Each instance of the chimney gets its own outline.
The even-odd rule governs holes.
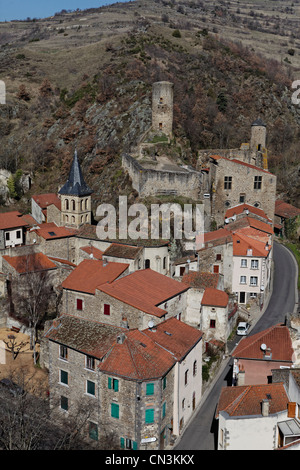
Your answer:
[[[108,263],[107,259],[105,258],[103,258],[103,267],[105,267]]]
[[[262,416],[266,417],[270,415],[269,414],[270,403],[268,399],[263,399],[262,402]]]
[[[242,366],[238,373],[237,381],[237,385],[240,386],[245,385],[245,373],[244,366]]]
[[[122,333],[118,335],[117,338],[117,344],[123,344],[126,337],[124,333]]]

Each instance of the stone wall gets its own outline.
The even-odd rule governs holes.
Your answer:
[[[164,81],[160,82],[153,83],[152,90],[152,129],[155,131],[162,132],[168,135],[172,134],[173,122],[173,83]]]

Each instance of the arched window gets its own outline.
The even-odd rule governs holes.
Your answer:
[[[71,200],[72,210],[75,211],[75,200]]]
[[[75,218],[76,217],[72,216],[72,224],[75,224]]]
[[[81,200],[81,211],[85,210],[84,209],[84,200]]]
[[[67,198],[65,201],[65,210],[69,210],[69,201]]]
[[[69,219],[68,215],[65,215],[65,222],[68,222],[69,220]]]
[[[85,202],[85,208],[87,211],[88,207],[88,199],[86,199]]]

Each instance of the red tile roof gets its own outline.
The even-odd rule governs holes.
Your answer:
[[[225,218],[230,218],[234,216],[235,215],[239,215],[245,213],[245,216],[247,210],[251,213],[261,217],[267,220],[270,220],[267,216],[264,211],[254,206],[244,203],[231,208],[226,211],[224,219]]]
[[[203,332],[185,323],[178,320],[174,317],[172,317],[150,329],[150,328],[143,330],[143,333],[158,344],[163,348],[166,349],[174,355],[177,360],[182,360],[187,354],[201,339],[203,335]]]
[[[58,226],[54,223],[46,223],[38,225],[38,228],[33,230],[36,234],[40,236],[46,240],[50,240],[54,239],[71,237],[75,235],[75,230],[62,226]]]
[[[3,258],[5,260],[20,274],[31,272],[36,272],[44,270],[55,269],[56,265],[43,253],[32,253],[34,254],[23,255],[11,257],[11,256],[4,255]]]
[[[290,336],[289,330],[285,325],[277,324],[263,331],[244,338],[240,342],[232,354],[232,357],[263,360],[264,356],[263,350],[261,349],[261,345],[264,344],[269,348],[272,354],[272,361],[283,361],[292,362],[294,353]]]
[[[287,410],[289,400],[283,383],[271,383],[273,384],[259,385],[238,386],[232,387],[226,387],[222,388],[216,412],[216,417],[218,417],[220,411],[225,411],[230,416],[241,416],[262,415],[262,401],[270,396],[269,402],[270,404],[269,412],[272,414]]]
[[[109,283],[116,280],[119,276],[125,272],[129,265],[128,264],[111,262],[104,265],[102,260],[87,259],[82,261],[62,283],[62,287],[66,289],[82,292],[93,294],[95,293],[96,288],[100,288],[102,284]]]
[[[132,330],[125,333],[125,339],[123,344],[115,344],[113,348],[103,363],[99,365],[100,371],[138,380],[148,380],[164,376],[173,365],[178,361],[182,360],[201,339],[203,335],[202,332],[174,318],[171,318],[155,326],[152,330],[146,329],[142,331],[137,330]]]
[[[250,168],[254,169],[258,171],[263,172],[267,174],[271,174],[273,176],[269,171],[263,169],[256,166],[242,161],[237,159],[230,159],[222,156],[216,155],[210,155],[210,159],[211,158],[216,161],[219,160],[224,160]]]
[[[100,250],[92,246],[84,246],[86,247],[81,247],[81,250],[90,255],[92,254],[95,259],[101,260],[103,252]]]
[[[113,243],[105,250],[104,255],[107,256],[120,258],[129,259],[135,259],[140,253],[143,249],[143,247],[132,246],[128,245]]]
[[[168,351],[162,348],[154,341],[142,332],[138,330],[132,330],[125,333],[125,338],[123,344],[115,344],[103,362],[99,365],[99,369],[104,372],[134,380],[146,380],[155,379],[164,376],[174,365],[176,361],[172,354]]]
[[[292,218],[300,215],[300,209],[292,205],[281,200],[277,200],[275,203],[275,214],[281,217],[288,218]]]
[[[17,211],[9,211],[11,212],[0,213],[0,230],[11,229],[13,228],[24,227],[30,224],[23,218],[21,213]]]
[[[245,235],[240,232],[232,233],[233,243],[233,256],[247,256],[248,250],[252,250],[251,256],[258,257],[268,257],[270,250],[270,246],[266,249],[267,244],[263,241],[257,240],[251,237]]]
[[[271,225],[262,221],[256,219],[252,217],[246,217],[246,216],[234,222],[232,222],[227,225],[226,226],[226,230],[230,231],[232,232],[241,229],[239,228],[250,227],[263,232],[270,234],[273,234],[273,230]]]
[[[219,240],[230,241],[230,233],[224,228],[219,229],[214,231],[204,233],[204,242],[207,243],[212,241]]]
[[[61,209],[61,201],[59,197],[58,197],[56,193],[46,193],[48,194],[33,195],[32,198],[40,207],[42,209],[46,209],[49,205],[54,204],[60,211]]]
[[[229,297],[227,293],[221,290],[216,289],[212,288],[206,288],[200,305],[219,307],[225,308],[228,305]]]
[[[218,273],[200,272],[196,271],[191,271],[188,273],[183,275],[182,280],[182,282],[190,286],[190,287],[201,288],[205,289],[205,288],[209,287],[214,288],[216,289],[218,285],[219,280],[219,276],[220,277]]]
[[[167,311],[162,308],[156,307],[171,298],[180,294],[189,288],[187,285],[156,272],[150,269],[145,269],[136,271],[115,281],[111,284],[101,285],[98,289],[115,298],[140,310],[146,313],[159,316],[163,316]]]

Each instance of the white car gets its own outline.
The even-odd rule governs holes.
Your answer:
[[[238,335],[247,335],[248,331],[250,327],[250,324],[246,322],[239,322],[236,333]]]

